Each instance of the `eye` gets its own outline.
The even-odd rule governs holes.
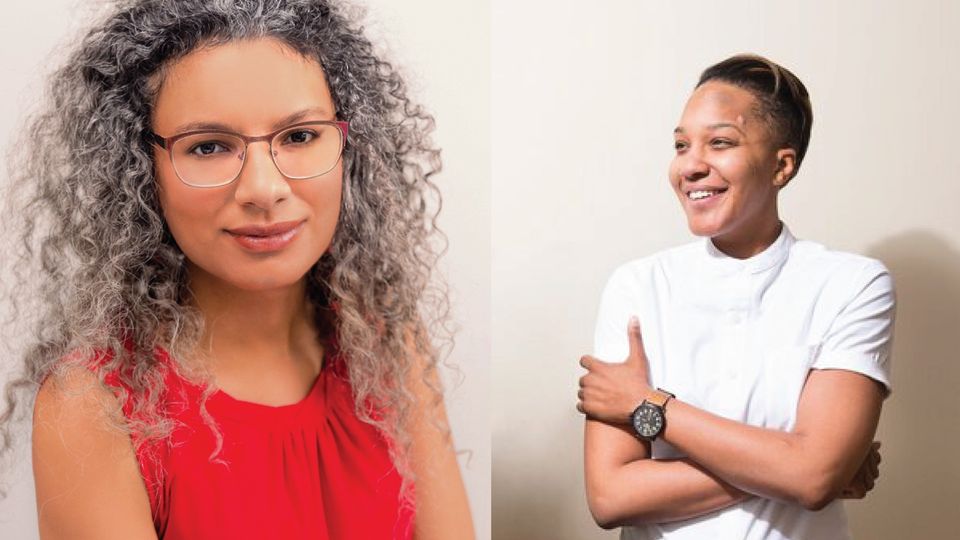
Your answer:
[[[282,140],[282,144],[291,144],[300,145],[308,143],[315,139],[317,135],[314,131],[306,129],[298,129],[293,131],[286,133]]]
[[[711,146],[715,148],[727,148],[735,146],[735,142],[732,140],[724,138],[716,138],[711,140]]]
[[[220,142],[216,141],[204,141],[193,145],[189,148],[188,153],[189,154],[196,157],[202,157],[224,152],[229,152],[230,150],[227,146]]]
[[[676,140],[674,143],[674,148],[678,153],[686,149],[688,145],[685,141],[680,140]]]

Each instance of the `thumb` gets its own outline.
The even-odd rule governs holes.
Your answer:
[[[627,363],[635,363],[640,361],[643,354],[644,354],[642,337],[639,320],[636,316],[631,316],[628,323],[629,355],[628,353]]]

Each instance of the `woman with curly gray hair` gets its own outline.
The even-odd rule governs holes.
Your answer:
[[[433,119],[408,98],[402,77],[375,53],[350,10],[323,0],[122,0],[85,37],[52,78],[48,105],[28,126],[14,167],[11,215],[21,222],[22,249],[8,293],[17,323],[34,329],[23,353],[25,374],[9,386],[3,424],[5,449],[11,446],[11,425],[35,393],[32,451],[42,538],[472,538],[472,526],[446,420],[436,368],[441,343],[449,343],[446,293],[429,279],[438,255],[435,220],[439,195],[430,177],[439,170],[439,152],[428,139]]]

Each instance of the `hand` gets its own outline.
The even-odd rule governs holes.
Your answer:
[[[630,423],[633,411],[653,390],[649,381],[649,364],[643,348],[642,337],[639,322],[636,317],[631,317],[628,327],[629,345],[629,355],[623,363],[608,363],[590,356],[582,356],[579,364],[589,372],[579,379],[579,386],[577,409],[591,418],[614,424]]]
[[[879,452],[881,443],[874,440],[867,455],[857,472],[846,487],[841,492],[839,497],[843,499],[861,499],[865,497],[866,493],[872,490],[879,475],[879,464],[882,459]]]

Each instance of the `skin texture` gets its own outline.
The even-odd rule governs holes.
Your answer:
[[[674,134],[675,156],[669,167],[670,182],[686,215],[691,232],[698,236],[710,236],[719,249],[734,257],[745,258],[760,252],[774,241],[779,233],[777,194],[793,175],[796,152],[790,148],[779,148],[773,145],[768,126],[754,115],[755,99],[749,91],[723,82],[709,81],[695,90],[687,104]],[[726,190],[717,196],[701,201],[692,201],[687,194],[696,190]]]
[[[636,437],[628,424],[632,410],[652,392],[639,322],[634,320],[629,327],[631,353],[624,363],[608,363],[585,355],[580,364],[589,372],[580,379],[578,410],[587,415],[585,430],[585,467],[588,502],[596,522],[605,527],[676,521],[702,515],[757,496],[792,502],[814,510],[839,497],[863,498],[878,476],[879,444],[871,442],[879,417],[883,394],[882,385],[860,374],[836,370],[817,370],[810,372],[801,395],[795,429],[788,433],[759,428],[721,418],[674,399],[667,404],[665,440],[689,456],[681,460],[650,460],[650,445]],[[750,91],[722,82],[708,81],[692,93],[674,133],[676,151],[668,176],[694,235],[709,236],[720,250],[734,257],[745,258],[764,251],[781,233],[776,196],[794,175],[796,150],[779,146],[769,127],[756,116],[757,104]],[[698,190],[723,191],[704,201],[691,201],[688,193]],[[836,396],[843,396],[843,407],[837,407]]]
[[[328,248],[337,225],[343,175],[341,164],[323,176],[307,180],[287,180],[269,157],[267,142],[250,145],[240,177],[228,186],[204,189],[187,186],[178,179],[164,150],[156,148],[156,175],[164,218],[186,258],[193,301],[208,322],[201,344],[218,386],[236,399],[282,406],[303,399],[321,369],[323,349],[306,294],[304,275]],[[34,423],[34,455],[41,538],[155,538],[148,501],[128,435],[112,427],[110,414],[117,414],[117,400],[89,374],[71,373],[69,377],[49,378],[38,395]],[[295,112],[311,111],[295,121],[335,119],[335,108],[321,67],[271,38],[232,42],[192,52],[170,67],[157,98],[152,130],[164,136],[174,135],[185,122],[216,121],[239,133],[258,136],[283,126],[275,125]],[[426,359],[409,372],[411,388],[417,399],[411,430],[411,466],[418,475],[415,539],[474,537],[465,492],[450,440],[436,425],[446,426],[445,410],[424,381]],[[268,224],[293,220],[304,222],[293,241],[281,250],[265,254],[245,251],[225,229],[241,226]]]
[[[325,175],[307,180],[287,180],[270,159],[268,142],[260,142],[250,145],[240,177],[231,184],[218,188],[195,188],[182,183],[174,172],[166,150],[154,145],[157,179],[164,217],[179,247],[188,258],[191,279],[219,280],[240,289],[259,292],[285,287],[301,278],[329,246],[338,219],[343,176],[341,163]],[[164,137],[184,132],[181,126],[196,121],[218,121],[237,133],[260,136],[277,128],[275,122],[303,109],[312,111],[298,120],[335,120],[335,109],[321,66],[272,40],[257,40],[195,51],[169,70],[154,109],[153,130]],[[248,225],[261,225],[292,220],[306,222],[291,248],[275,254],[251,254],[242,249],[225,229]]]
[[[429,384],[439,384],[435,369],[425,380],[423,374],[426,370],[426,361],[419,363],[419,370],[412,370],[409,384],[419,403],[423,404],[414,414],[410,427],[413,443],[411,450],[412,466],[417,479],[416,492],[417,516],[415,521],[414,540],[432,540],[457,539],[470,540],[474,538],[472,520],[464,487],[455,455],[442,431],[438,430],[437,426],[447,427],[448,421],[442,401],[436,402]]]
[[[305,396],[319,371],[323,351],[315,339],[305,294],[303,277],[329,246],[338,220],[343,175],[340,163],[327,174],[308,180],[287,180],[274,164],[265,141],[249,146],[241,175],[231,184],[213,189],[187,186],[177,177],[165,149],[154,147],[161,206],[171,233],[186,257],[190,285],[199,308],[212,323],[207,326],[203,341],[212,348],[217,384],[235,398],[278,405],[292,403]],[[302,110],[312,111],[296,121],[334,120],[334,105],[320,66],[273,40],[265,39],[194,51],[171,68],[157,99],[153,122],[153,131],[167,137],[184,131],[181,126],[194,121],[217,121],[235,132],[258,136],[281,127],[276,122]],[[279,252],[251,253],[239,245],[227,229],[251,225],[264,225],[289,221],[304,222],[292,243]],[[267,361],[277,384],[260,385],[257,376]],[[229,365],[216,360],[220,358],[230,358]]]
[[[46,379],[37,396],[33,420],[32,453],[39,523],[40,539],[113,540],[153,540],[157,538],[152,522],[148,496],[140,474],[129,436],[114,427],[119,412],[117,399],[101,385],[94,374],[82,368],[74,368],[70,372]]]

